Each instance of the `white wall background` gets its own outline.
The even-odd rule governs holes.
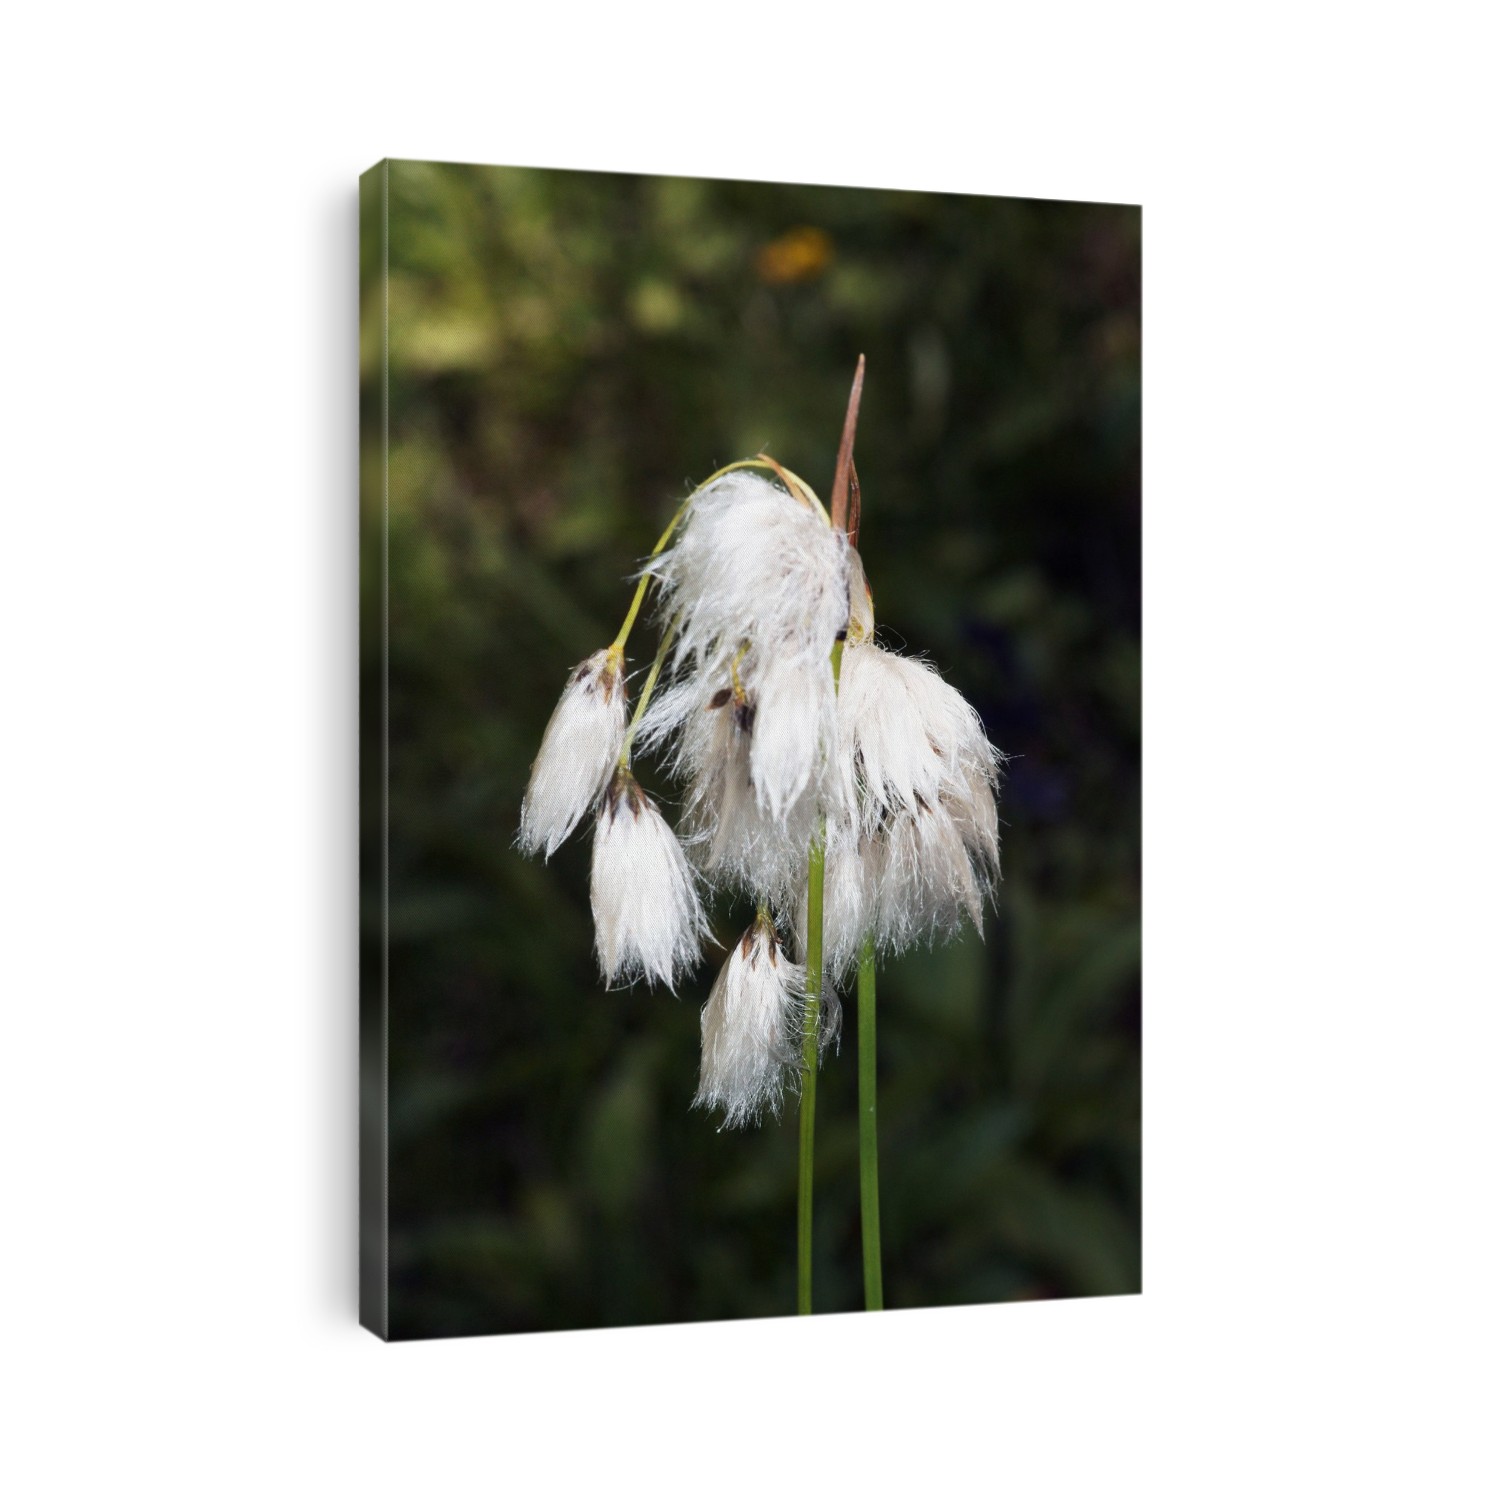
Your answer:
[[[1226,1496],[1494,1494],[1496,1275],[1496,740],[1497,346],[1494,54],[1476,5],[830,6],[316,6],[34,6],[11,13],[4,52],[3,405],[3,1045],[3,1486],[11,1495],[906,1494]],[[355,174],[384,154],[1145,202],[1147,234],[1147,1290],[1142,1299],[385,1347],[354,1327],[352,1304],[353,235]]]

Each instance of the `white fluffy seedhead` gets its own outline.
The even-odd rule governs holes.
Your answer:
[[[595,653],[571,671],[568,683],[547,725],[522,805],[518,842],[525,851],[550,857],[603,794],[620,754],[626,730],[627,695],[621,654],[608,648]]]
[[[995,792],[1002,758],[988,742],[978,713],[929,664],[852,640],[844,651],[838,703],[837,796],[829,829],[824,942],[830,974],[841,978],[855,965],[863,938],[872,932],[881,951],[891,955],[917,943],[953,936],[967,919],[981,930],[984,900],[999,877],[999,838]]]
[[[880,950],[893,954],[920,942],[950,938],[958,933],[966,917],[982,932],[983,900],[981,881],[956,821],[945,809],[923,807],[912,813],[901,813],[875,844],[875,858],[879,867],[875,930]]]
[[[779,947],[773,924],[762,915],[732,950],[712,989],[701,1016],[702,1059],[695,1107],[722,1109],[724,1128],[756,1123],[764,1112],[777,1113],[784,1094],[796,1085],[802,1020],[805,1006],[803,969],[789,960]]]
[[[837,710],[839,749],[837,760],[844,806],[856,808],[861,829],[872,834],[898,815],[947,800],[969,805],[981,821],[986,798],[992,810],[1000,757],[988,741],[978,713],[927,662],[898,655],[869,642],[848,645],[843,655]]]
[[[771,815],[755,796],[751,762],[755,718],[747,700],[725,687],[710,696],[685,720],[671,764],[687,781],[681,828],[686,848],[698,869],[714,884],[759,899],[767,895],[777,896],[805,882],[808,851],[817,826],[817,798],[809,787],[779,819]]]
[[[857,965],[865,937],[873,930],[877,918],[881,867],[877,842],[856,832],[850,825],[829,823],[825,855],[823,952],[826,972],[837,981],[846,978]],[[804,891],[802,924],[805,930],[806,900]]]
[[[613,777],[600,810],[594,843],[591,884],[596,953],[607,984],[642,979],[674,989],[679,978],[695,965],[708,927],[693,875],[676,836],[628,770],[618,770]]]
[[[831,663],[826,654],[820,657],[805,653],[773,659],[757,672],[751,690],[754,715],[750,752],[751,777],[757,801],[775,820],[783,820],[808,789],[823,790],[824,772],[836,736],[835,691]]]
[[[798,649],[809,645],[826,656],[848,617],[848,539],[814,510],[781,487],[749,471],[735,471],[714,482],[694,499],[674,545],[651,563],[649,569],[660,581],[662,615],[677,620],[675,659],[706,663],[724,649],[732,653],[746,639],[758,646]]]
[[[758,803],[775,821],[784,821],[810,786],[820,783],[835,737],[834,685],[828,656],[849,621],[851,556],[846,537],[788,491],[752,473],[737,471],[713,483],[692,502],[676,544],[649,566],[658,580],[661,617],[673,620],[672,685],[653,705],[641,728],[643,746],[661,742],[680,731],[691,733],[688,720],[713,696],[728,689],[747,710],[752,782]]]

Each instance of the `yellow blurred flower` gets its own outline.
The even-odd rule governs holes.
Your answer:
[[[834,249],[831,237],[822,229],[806,225],[793,228],[761,247],[756,258],[756,270],[761,280],[772,285],[789,284],[811,280],[823,272],[833,257]]]

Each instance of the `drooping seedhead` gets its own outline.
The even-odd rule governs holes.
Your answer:
[[[849,643],[843,655],[838,704],[837,789],[829,804],[824,930],[825,957],[831,975],[846,974],[855,964],[867,935],[886,954],[955,935],[967,920],[982,931],[983,906],[999,876],[999,843],[996,792],[1003,759],[989,742],[978,714],[928,663],[898,655],[868,641]],[[799,909],[799,931],[806,919]]]
[[[518,842],[525,851],[550,857],[598,802],[614,770],[626,732],[627,695],[621,652],[609,647],[591,655],[571,671],[563,693],[548,722],[522,804]]]
[[[671,989],[697,962],[708,927],[694,875],[671,828],[628,770],[616,770],[599,810],[593,849],[591,896],[597,959],[607,985],[644,979],[650,984],[660,983]]]
[[[702,1054],[699,1084],[693,1105],[723,1111],[723,1126],[731,1128],[758,1122],[764,1113],[777,1114],[784,1095],[796,1086],[801,1026],[806,1003],[803,970],[782,952],[771,921],[762,914],[730,951],[701,1014]]]
[[[697,497],[675,544],[649,566],[660,585],[659,612],[675,627],[671,685],[649,712],[641,734],[643,744],[659,743],[680,732],[691,717],[715,702],[730,703],[753,730],[749,737],[750,776],[758,806],[780,823],[822,772],[834,732],[834,685],[829,655],[834,640],[846,628],[849,612],[849,550],[846,536],[830,528],[823,516],[783,487],[754,474],[738,470],[717,480]],[[691,775],[701,768],[691,760],[699,741],[689,732],[679,747],[676,768]]]
[[[642,689],[641,713],[627,729],[622,648],[596,653],[576,669],[548,725],[522,809],[521,844],[549,855],[592,808],[597,808],[591,890],[600,967],[607,981],[675,984],[696,960],[706,927],[698,884],[752,897],[763,914],[726,963],[704,1015],[705,1071],[699,1097],[743,1119],[773,1096],[743,1080],[778,1076],[761,1057],[760,1072],[750,1068],[745,1036],[771,1037],[768,1027],[745,1031],[735,1019],[778,1012],[800,970],[780,952],[767,912],[773,910],[804,943],[810,849],[825,841],[824,965],[834,979],[850,973],[868,939],[886,955],[981,924],[985,902],[999,877],[998,782],[1003,759],[989,743],[979,716],[931,665],[875,645],[873,602],[856,548],[860,496],[851,453],[863,367],[854,383],[839,456],[831,520],[804,483],[769,459],[754,460],[778,479],[735,466],[689,496],[646,568],[620,640],[625,641],[648,584],[655,585],[663,645]],[[632,749],[655,750],[684,789],[680,842],[628,769]],[[827,992],[820,1042],[836,1034],[837,996]],[[831,658],[844,641],[838,678]]]

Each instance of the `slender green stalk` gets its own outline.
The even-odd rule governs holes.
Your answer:
[[[633,742],[657,683],[668,652],[676,633],[677,623],[674,619],[663,634],[662,638],[628,726],[618,763],[623,770],[630,767]]]
[[[813,1179],[816,1096],[823,973],[823,902],[825,865],[826,819],[820,817],[818,833],[809,853],[806,952],[807,1003],[804,1015],[802,1088],[799,1107],[797,1310],[800,1316],[812,1313],[812,1251]],[[842,639],[836,642],[831,657],[835,694],[837,690],[843,649]]]
[[[621,629],[612,645],[612,649],[622,655],[654,575],[646,574],[641,577]],[[672,526],[668,528],[667,537],[676,524],[678,518],[674,517]]]
[[[613,650],[623,655],[624,648],[638,616],[648,589],[655,576],[648,572],[641,577],[621,629],[612,645]],[[694,490],[681,504],[654,546],[649,556],[654,558],[662,552],[681,521],[698,490]]]
[[[805,968],[807,993],[803,1040],[803,1083],[799,1114],[798,1253],[798,1314],[812,1313],[812,1237],[815,1110],[823,980],[823,904],[826,854],[826,817],[820,814],[818,833],[809,854]],[[836,463],[831,512],[825,509],[804,481],[777,465],[771,465],[786,484],[802,489],[825,519],[848,535],[851,545],[857,540],[857,513],[850,527],[849,504],[853,472],[852,453],[865,365],[862,353],[858,362]],[[834,692],[837,696],[844,643],[842,633],[833,645],[831,660]],[[865,1181],[864,1126],[861,1121],[861,1172],[862,1200]],[[873,1017],[873,955],[870,959],[870,1004]],[[864,1030],[861,1025],[861,1085],[863,1089]],[[866,975],[861,967],[861,1007]],[[873,1030],[870,1068],[873,1082]],[[878,1299],[878,1240],[876,1266]],[[873,1091],[871,1097],[873,1142]]]
[[[858,979],[858,1075],[860,1200],[866,1310],[884,1309],[880,1236],[876,1064],[876,972],[873,936],[866,936],[861,951]]]
[[[799,1316],[812,1313],[812,1234],[815,1113],[823,962],[822,947],[823,894],[825,860],[824,837],[822,828],[810,854],[807,914],[806,976],[807,992],[803,1040],[803,1074],[799,1110],[799,1131],[797,1309]]]

